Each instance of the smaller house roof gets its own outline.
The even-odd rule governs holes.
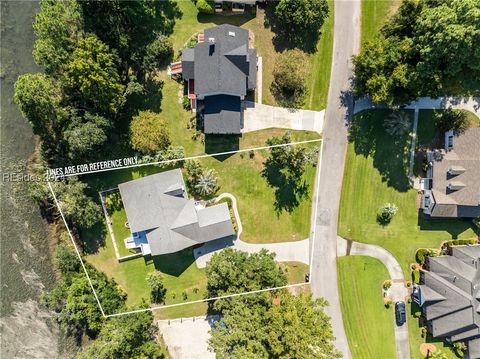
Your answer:
[[[204,124],[204,132],[207,134],[239,134],[241,131],[241,118],[242,114],[240,97],[227,95],[214,95],[205,97]]]

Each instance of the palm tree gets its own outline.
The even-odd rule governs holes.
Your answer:
[[[386,118],[384,125],[386,132],[392,136],[402,136],[409,132],[411,126],[411,122],[409,118],[405,112],[399,112],[394,112]]]
[[[213,194],[218,190],[217,183],[217,175],[215,170],[211,169],[205,169],[199,176],[197,183],[195,185],[195,191],[202,196],[207,197]]]

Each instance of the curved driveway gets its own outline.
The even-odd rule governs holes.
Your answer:
[[[324,297],[331,304],[326,308],[326,312],[332,319],[333,332],[336,338],[335,345],[343,354],[343,358],[350,359],[351,355],[343,324],[338,291],[336,256],[337,225],[342,182],[347,144],[347,130],[344,123],[354,108],[346,93],[349,89],[352,72],[351,57],[359,50],[360,36],[360,0],[351,1],[335,0],[334,23],[334,41],[332,69],[322,139],[322,148],[319,160],[312,221],[312,244],[311,286],[314,297]]]
[[[405,301],[408,291],[404,284],[403,270],[393,255],[384,248],[379,246],[350,241],[339,237],[337,239],[337,256],[348,255],[359,255],[372,257],[381,261],[386,267],[389,273],[392,284],[390,291],[393,302]],[[396,325],[395,318],[394,319],[394,329],[396,344],[396,349],[397,359],[410,359],[410,350],[408,330],[408,325],[406,322],[401,326]]]

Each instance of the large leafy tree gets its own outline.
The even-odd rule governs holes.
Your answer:
[[[277,287],[286,285],[287,280],[285,275],[274,259],[276,254],[271,253],[264,249],[257,253],[252,254],[228,248],[219,253],[215,253],[207,264],[206,271],[208,283],[207,288],[209,297],[215,297],[262,289]],[[215,301],[213,305],[216,310],[223,311],[227,310],[240,299],[234,297]],[[246,297],[245,300],[252,304],[269,302],[272,297],[271,293],[266,292]]]
[[[137,116],[133,117],[130,127],[130,141],[133,148],[138,151],[145,154],[153,154],[159,151],[163,151],[167,149],[171,142],[166,122],[162,115],[148,110],[146,111],[141,111]]]
[[[117,60],[115,55],[110,51],[109,47],[96,37],[91,35],[79,41],[78,47],[74,51],[72,55],[71,60],[67,67],[66,79],[69,87],[88,105],[92,106],[105,113],[115,113],[123,100],[123,95],[124,87],[120,82],[119,76],[117,70]]]
[[[421,96],[430,96],[478,94],[480,79],[480,52],[477,45],[480,40],[480,4],[477,0],[426,1],[404,0],[397,14],[383,27],[381,35],[372,42],[364,44],[362,52],[354,58],[355,92],[357,96],[369,95],[375,102],[383,102],[389,104],[403,104]]]
[[[76,0],[42,0],[40,3],[40,10],[36,16],[33,26],[36,37],[33,53],[36,62],[44,67],[47,73],[57,75],[63,71],[78,41],[83,36],[83,20],[80,8]]]
[[[87,228],[94,226],[101,219],[101,211],[100,206],[89,197],[85,193],[88,186],[86,183],[80,181],[75,177],[69,177],[65,180],[52,182],[53,187],[61,209],[65,217],[75,225]]]
[[[73,112],[69,120],[69,125],[63,136],[67,142],[69,159],[70,158],[75,161],[84,160],[96,158],[98,151],[107,140],[108,136],[108,132],[111,128],[110,122],[105,118],[101,116],[92,114],[88,112],[83,113]]]
[[[63,117],[63,112],[61,107],[62,95],[62,91],[59,83],[46,75],[41,73],[35,73],[31,74],[20,75],[15,83],[15,90],[14,99],[22,114],[33,126],[34,133],[40,136],[44,139],[54,140],[58,132],[62,125]]]
[[[150,288],[150,298],[152,303],[163,303],[165,299],[167,290],[164,285],[163,281],[163,277],[160,271],[155,270],[155,271],[148,273],[146,277],[146,281]]]
[[[133,1],[114,0],[110,1],[85,0],[80,3],[84,14],[86,31],[93,32],[105,43],[117,51],[122,63],[122,72],[125,77],[130,66],[137,70],[141,70],[147,46],[151,43],[160,35],[168,36],[172,33],[175,20],[181,13],[175,1],[151,1],[147,0]]]
[[[143,312],[134,314],[126,315],[111,319],[104,324],[96,340],[82,352],[78,356],[79,359],[91,359],[89,358],[104,359],[116,358],[120,359],[139,358],[161,359],[165,358],[159,345],[155,343],[154,339],[158,329],[153,323],[153,316],[151,312]]]
[[[212,329],[209,344],[219,357],[242,358],[321,358],[331,359],[342,357],[333,344],[334,337],[329,317],[325,314],[324,309],[326,302],[320,299],[312,300],[311,295],[304,295],[294,296],[286,291],[280,294],[276,304],[270,303],[264,306],[251,306],[243,302],[238,302],[226,312],[222,319]]]
[[[313,34],[317,36],[321,27],[328,15],[329,11],[327,0],[304,0],[300,1],[296,0],[279,0],[275,9],[275,13],[278,23],[281,27],[282,32],[287,36],[298,40]]]

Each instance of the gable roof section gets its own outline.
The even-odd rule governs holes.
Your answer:
[[[188,198],[180,168],[169,171],[163,172],[120,184],[119,189],[132,233],[145,232],[146,237],[153,255],[159,255],[173,253],[188,247],[235,234],[231,220],[228,206],[216,205],[206,208],[196,208],[194,201]],[[208,217],[208,226],[204,226],[205,217]]]
[[[204,120],[204,132],[207,134],[239,134],[241,131],[241,116],[242,114],[240,97],[236,96],[222,95],[205,96],[205,107],[203,116]]]
[[[456,246],[451,248],[451,254],[437,257],[430,257],[428,261],[429,271],[424,272],[423,278],[424,284],[420,285],[420,293],[423,299],[423,308],[426,318],[430,325],[432,335],[436,337],[446,337],[453,341],[464,340],[471,341],[480,338],[480,269],[478,265],[480,256],[480,244],[470,246]]]
[[[432,187],[432,191],[435,201],[435,205],[432,211],[432,216],[437,217],[473,217],[480,216],[480,127],[473,127],[468,129],[464,132],[455,136],[453,142],[453,149],[449,151],[443,151],[441,159],[433,161]],[[449,189],[449,184],[453,185],[456,183],[461,183],[463,187],[456,189]],[[450,174],[448,169],[453,169],[455,174]]]
[[[231,25],[225,24],[205,30],[205,42],[199,43],[194,48],[195,93],[200,97],[216,94],[227,94],[239,96],[245,96],[247,91],[249,78],[256,79],[256,52],[249,51],[249,35],[247,30]],[[253,68],[251,63],[255,64]]]

